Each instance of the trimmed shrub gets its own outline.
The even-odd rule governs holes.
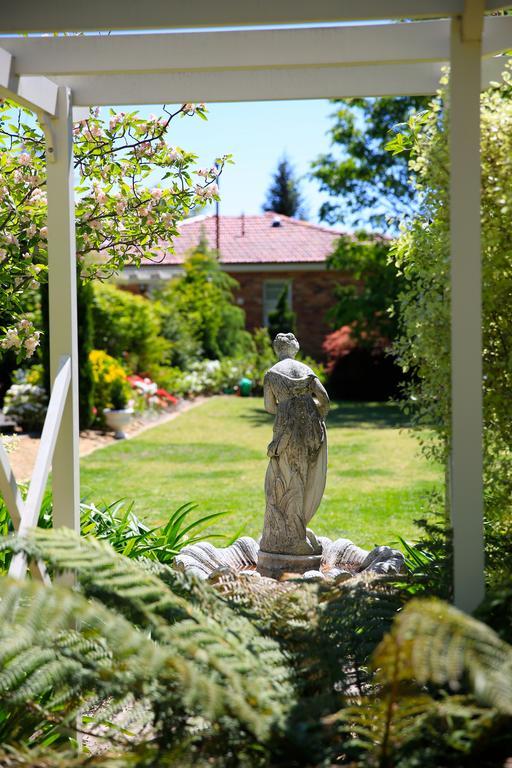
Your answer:
[[[169,345],[161,335],[161,323],[158,309],[154,302],[109,284],[95,283],[94,288],[94,297],[92,305],[92,312],[94,328],[94,348],[105,351],[111,356],[122,360],[130,370],[140,373],[152,373],[154,367],[161,364],[168,352]]]

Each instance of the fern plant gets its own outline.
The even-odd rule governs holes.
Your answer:
[[[176,571],[158,560],[126,558],[105,542],[64,530],[35,529],[23,540],[11,539],[0,544],[0,554],[10,549],[44,560],[58,583],[50,589],[36,583],[17,583],[4,579],[0,587],[0,743],[12,766],[45,768],[60,768],[78,713],[87,738],[109,738],[110,754],[90,758],[90,765],[189,768],[290,768],[338,765],[369,768],[497,768],[512,752],[512,649],[489,628],[438,600],[409,600],[409,577],[358,577],[336,584],[297,581],[269,584],[265,580],[222,571],[208,584]],[[74,575],[75,589],[58,586],[61,573]],[[69,766],[88,765],[86,758],[71,756]]]
[[[79,711],[92,713],[90,730],[100,725],[112,740],[120,737],[108,724],[133,701],[145,703],[151,710],[154,750],[165,752],[181,742],[209,741],[225,751],[243,734],[245,742],[265,742],[273,730],[282,728],[287,711],[294,705],[294,693],[288,666],[278,644],[262,636],[249,621],[233,612],[220,598],[210,594],[204,602],[216,607],[209,615],[201,607],[202,585],[196,585],[196,604],[179,594],[187,578],[158,563],[145,568],[134,561],[116,554],[107,543],[83,538],[63,529],[53,531],[37,529],[24,542],[10,543],[14,548],[44,559],[54,571],[74,571],[82,592],[56,587],[49,589],[31,582],[17,583],[4,578],[0,608],[0,695],[3,707],[16,714],[29,701],[51,722],[57,721],[63,729],[71,728]],[[165,582],[150,570],[166,571]]]
[[[512,647],[506,644],[487,626],[439,600],[411,600],[397,616],[391,630],[377,648],[373,658],[375,676],[371,694],[357,699],[330,719],[348,739],[345,744],[346,753],[360,765],[393,768],[426,765],[474,766],[477,754],[479,766],[502,766],[512,750]]]

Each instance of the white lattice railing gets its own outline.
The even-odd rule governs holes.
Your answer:
[[[15,529],[20,536],[30,528],[37,526],[42,502],[50,469],[71,379],[71,360],[69,355],[61,358],[58,372],[53,387],[41,437],[40,444],[26,499],[22,499],[16,479],[4,447],[0,441],[0,491],[10,515]],[[21,578],[26,574],[27,562],[24,553],[18,553],[13,558],[8,574],[15,578]],[[50,581],[43,562],[36,562],[31,567],[34,576],[47,583]]]

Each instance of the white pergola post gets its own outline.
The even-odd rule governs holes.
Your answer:
[[[47,152],[48,246],[50,360],[52,387],[56,379],[63,356],[71,358],[71,378],[55,448],[52,467],[53,523],[55,527],[66,526],[78,531],[80,527],[78,377],[75,222],[72,119],[71,91],[65,87],[59,87],[58,95],[57,116],[49,120],[49,128],[53,145],[53,152]]]
[[[473,611],[484,597],[483,491],[482,347],[480,208],[480,119],[481,39],[483,4],[480,0],[469,0],[466,5],[467,16],[452,19],[450,93],[450,207],[451,253],[451,379],[452,439],[450,477],[450,500],[454,555],[454,589],[455,605],[466,611]]]

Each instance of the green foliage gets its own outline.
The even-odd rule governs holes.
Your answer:
[[[119,378],[113,379],[110,389],[110,398],[111,408],[114,410],[123,410],[126,408],[128,401],[128,395],[125,382]]]
[[[450,450],[450,381],[449,201],[449,163],[448,152],[449,114],[442,111],[440,103],[434,101],[430,111],[404,126],[404,137],[401,143],[408,151],[410,166],[416,177],[416,187],[421,199],[419,211],[403,230],[393,250],[394,261],[404,280],[399,302],[400,334],[394,346],[401,368],[416,375],[407,388],[409,399],[407,405],[417,424],[428,424],[435,428],[436,441],[425,446],[428,453],[445,460]],[[510,437],[512,431],[510,341],[512,337],[512,317],[510,303],[512,265],[509,233],[511,225],[512,195],[509,180],[512,173],[512,103],[510,99],[510,72],[507,68],[503,85],[490,88],[481,96],[482,220],[484,423],[484,476],[486,511],[489,520],[510,515],[512,494],[512,455]]]
[[[187,327],[185,342],[189,346],[191,338],[195,344],[195,351],[210,359],[217,359],[227,356],[235,357],[247,350],[250,343],[249,336],[245,330],[245,318],[243,310],[233,303],[233,291],[237,284],[235,280],[222,270],[215,253],[209,249],[203,239],[196,249],[184,260],[184,275],[171,280],[157,295],[160,300],[163,332],[171,335],[170,342],[176,347],[179,343],[176,333],[180,328]],[[175,351],[171,356],[171,361],[177,362]]]
[[[295,314],[291,309],[288,302],[288,287],[285,286],[278,299],[275,310],[269,313],[268,321],[269,320],[268,332],[272,342],[279,333],[295,333],[296,327],[296,318]]]
[[[60,768],[59,755],[69,755],[64,742],[80,709],[86,731],[107,740],[116,753],[102,757],[113,768],[122,753],[125,765],[184,765],[251,768],[345,765],[355,768],[493,768],[504,763],[511,750],[512,648],[487,626],[437,599],[407,601],[415,585],[411,578],[358,576],[340,583],[288,581],[272,585],[252,576],[220,572],[208,584],[174,571],[162,562],[124,558],[103,541],[75,536],[70,531],[37,529],[24,538],[0,545],[45,561],[54,578],[61,572],[76,574],[77,590],[3,580],[0,608],[0,742],[13,748],[13,766],[29,766],[29,754],[20,745],[37,729],[33,744],[53,744],[53,750],[34,749],[34,766]],[[150,734],[140,730],[143,722],[151,722]],[[122,552],[122,536],[116,547]]]
[[[250,621],[235,613],[212,590],[161,565],[148,567],[116,554],[109,546],[93,539],[82,539],[66,530],[54,531],[35,530],[25,543],[18,542],[30,555],[44,558],[53,572],[70,571],[76,573],[82,594],[57,587],[48,590],[38,584],[3,582],[2,587],[0,650],[5,665],[0,677],[3,709],[14,712],[29,699],[38,705],[42,714],[65,727],[71,725],[79,709],[90,713],[89,731],[101,729],[112,742],[130,745],[109,725],[117,714],[137,703],[150,711],[153,736],[150,744],[155,765],[179,744],[193,750],[200,743],[232,760],[239,739],[254,754],[255,762],[260,748],[250,743],[267,741],[295,702],[284,656],[275,642],[262,636]]]
[[[454,690],[465,684],[482,705],[492,707],[502,714],[512,716],[512,647],[503,641],[485,624],[436,599],[417,601],[410,601],[404,610],[397,616],[391,633],[376,651],[374,662],[381,678],[388,682],[391,667],[390,656],[395,655],[395,646],[400,647],[403,657],[398,674],[401,679],[415,679],[419,684],[432,683],[439,686],[447,685]]]
[[[304,218],[304,206],[299,181],[296,177],[293,167],[285,155],[279,161],[272,183],[268,191],[266,200],[263,206],[263,210],[291,217],[300,218]]]
[[[312,176],[319,182],[321,191],[329,194],[333,201],[324,203],[320,210],[320,217],[331,224],[350,221],[357,225],[369,222],[375,226],[382,226],[388,219],[409,211],[416,202],[416,191],[409,183],[410,170],[404,156],[390,154],[385,147],[395,126],[406,121],[411,114],[427,107],[428,97],[400,97],[395,98],[368,98],[333,101],[336,110],[332,115],[334,122],[330,130],[331,142],[335,150],[319,156],[313,164]]]
[[[222,512],[199,516],[194,513],[198,505],[189,502],[184,504],[171,513],[166,523],[149,528],[133,513],[133,504],[123,500],[107,505],[97,505],[82,501],[81,508],[81,536],[93,536],[100,540],[106,540],[116,552],[134,559],[145,558],[156,562],[170,563],[180,550],[203,539],[205,530],[211,526],[214,521],[224,516]],[[209,539],[216,538],[215,534],[208,532]]]
[[[124,361],[130,371],[141,373],[152,373],[154,367],[161,364],[167,352],[167,343],[160,333],[161,329],[158,310],[153,301],[108,284],[94,283],[94,299],[92,303],[92,312],[94,331],[94,349],[103,350],[113,357]]]
[[[226,515],[222,512],[197,515],[197,505],[190,502],[183,504],[171,513],[163,523],[152,527],[147,526],[133,511],[134,504],[122,499],[108,504],[97,504],[83,499],[80,504],[80,529],[82,537],[94,537],[99,540],[108,542],[117,553],[135,559],[143,559],[169,564],[180,550],[203,539],[207,530],[215,522]],[[53,504],[51,492],[47,490],[43,498],[38,523],[39,528],[47,529],[52,527]],[[10,515],[3,500],[0,498],[0,537],[4,537],[14,532]],[[8,572],[11,556],[9,550],[3,549],[0,553],[0,574]],[[208,530],[208,538],[224,539],[224,535],[212,533]],[[22,495],[26,496],[26,487],[22,487]]]
[[[207,200],[218,199],[217,178],[229,157],[218,158],[213,169],[191,177],[196,156],[167,143],[168,129],[174,119],[194,115],[205,118],[205,105],[186,104],[172,112],[164,107],[162,116],[140,117],[136,111],[128,113],[111,111],[108,121],[101,119],[99,109],[91,109],[87,117],[74,124],[74,166],[78,184],[76,188],[76,225],[77,259],[83,277],[109,277],[128,263],[139,264],[144,256],[157,256],[161,241],[170,239],[178,233],[178,223],[193,210],[202,208]],[[47,281],[47,221],[45,140],[42,129],[29,111],[4,100],[0,108],[0,146],[2,157],[0,184],[3,191],[0,206],[0,303],[3,307],[1,348],[14,350],[19,357],[31,355],[39,342],[38,332],[31,326],[19,327],[20,317],[24,310],[26,292]],[[148,187],[156,181],[162,186]]]
[[[93,337],[94,331],[92,315],[93,290],[90,282],[86,283],[81,280],[81,275],[77,274],[77,308],[78,330],[78,364],[79,386],[79,419],[80,429],[87,429],[91,426],[94,419],[93,407],[94,403],[94,382],[91,362],[89,357],[93,347]],[[47,336],[49,340],[49,331]]]
[[[262,394],[263,390],[263,381],[265,373],[275,362],[275,354],[272,348],[272,344],[269,333],[267,328],[255,328],[252,334],[252,346],[253,348],[250,365],[247,374],[253,383],[253,394]]]
[[[117,397],[121,398],[121,392],[124,391],[126,400],[128,398],[130,390],[125,371],[119,362],[102,350],[92,350],[89,356],[92,370],[94,385],[94,402],[96,410],[96,420],[99,425],[104,424],[104,409],[109,408],[113,408],[113,398],[114,390],[117,390]]]
[[[5,415],[15,420],[21,428],[29,432],[40,432],[42,428],[47,411],[48,399],[46,392],[42,385],[42,378],[36,365],[32,369],[15,371],[12,384],[5,394],[3,411]]]
[[[402,280],[395,267],[390,261],[389,253],[391,241],[364,231],[359,231],[353,235],[340,237],[337,242],[335,252],[328,258],[328,268],[341,270],[351,276],[350,282],[337,283],[335,289],[336,304],[328,311],[328,318],[334,329],[344,326],[350,326],[353,335],[359,345],[372,347],[378,342],[386,342],[394,337],[396,330],[396,306]]]

